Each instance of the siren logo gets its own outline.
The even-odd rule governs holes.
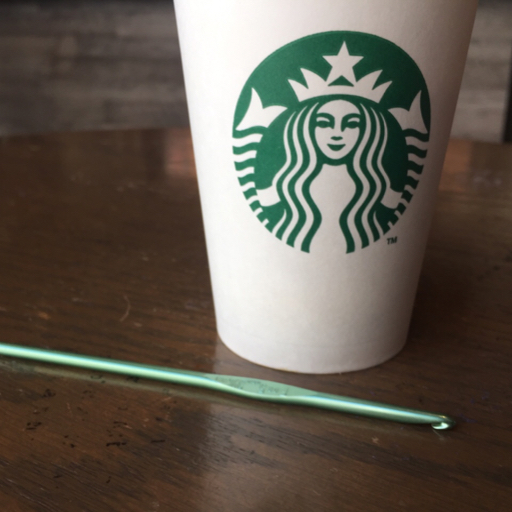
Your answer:
[[[425,80],[416,63],[395,44],[373,35],[353,32],[329,32],[300,39],[276,51],[254,71],[241,93],[235,113],[233,136],[234,158],[237,176],[243,193],[256,217],[275,238],[303,252],[314,252],[316,239],[337,237],[343,243],[347,253],[358,251],[381,239],[403,215],[417,188],[422,174],[430,136],[430,100]]]

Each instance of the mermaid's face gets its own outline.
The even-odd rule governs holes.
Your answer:
[[[330,160],[340,160],[349,155],[356,145],[360,134],[361,126],[361,115],[356,106],[349,102],[341,99],[339,100],[334,100],[324,105],[318,110],[315,120],[315,137],[319,148]]]

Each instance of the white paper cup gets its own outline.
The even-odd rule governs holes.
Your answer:
[[[436,194],[478,0],[175,0],[219,335],[230,350],[253,362],[277,369],[309,373],[345,372],[375,366],[397,354],[405,343]]]

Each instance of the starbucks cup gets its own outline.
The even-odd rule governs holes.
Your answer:
[[[374,366],[396,355],[405,344],[426,242],[478,0],[175,0],[219,336],[233,352],[255,363],[282,370],[310,373],[346,372]]]

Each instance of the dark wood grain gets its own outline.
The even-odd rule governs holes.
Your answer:
[[[9,360],[0,359],[0,498],[1,510],[17,512],[104,511],[250,512],[255,511],[509,511],[512,507],[512,396],[510,371],[512,354],[512,147],[452,141],[449,152],[407,347],[399,356],[378,368],[346,375],[312,376],[288,374],[257,367],[230,353],[217,339],[189,132],[187,130],[104,132],[0,139],[0,341],[198,370],[268,378],[320,390],[452,414],[460,421],[456,430],[439,434],[427,427],[406,426],[310,409],[257,403],[202,390]]]
[[[510,76],[508,86],[506,103],[505,108],[504,136],[503,140],[508,143],[512,143],[512,64],[510,70]]]

